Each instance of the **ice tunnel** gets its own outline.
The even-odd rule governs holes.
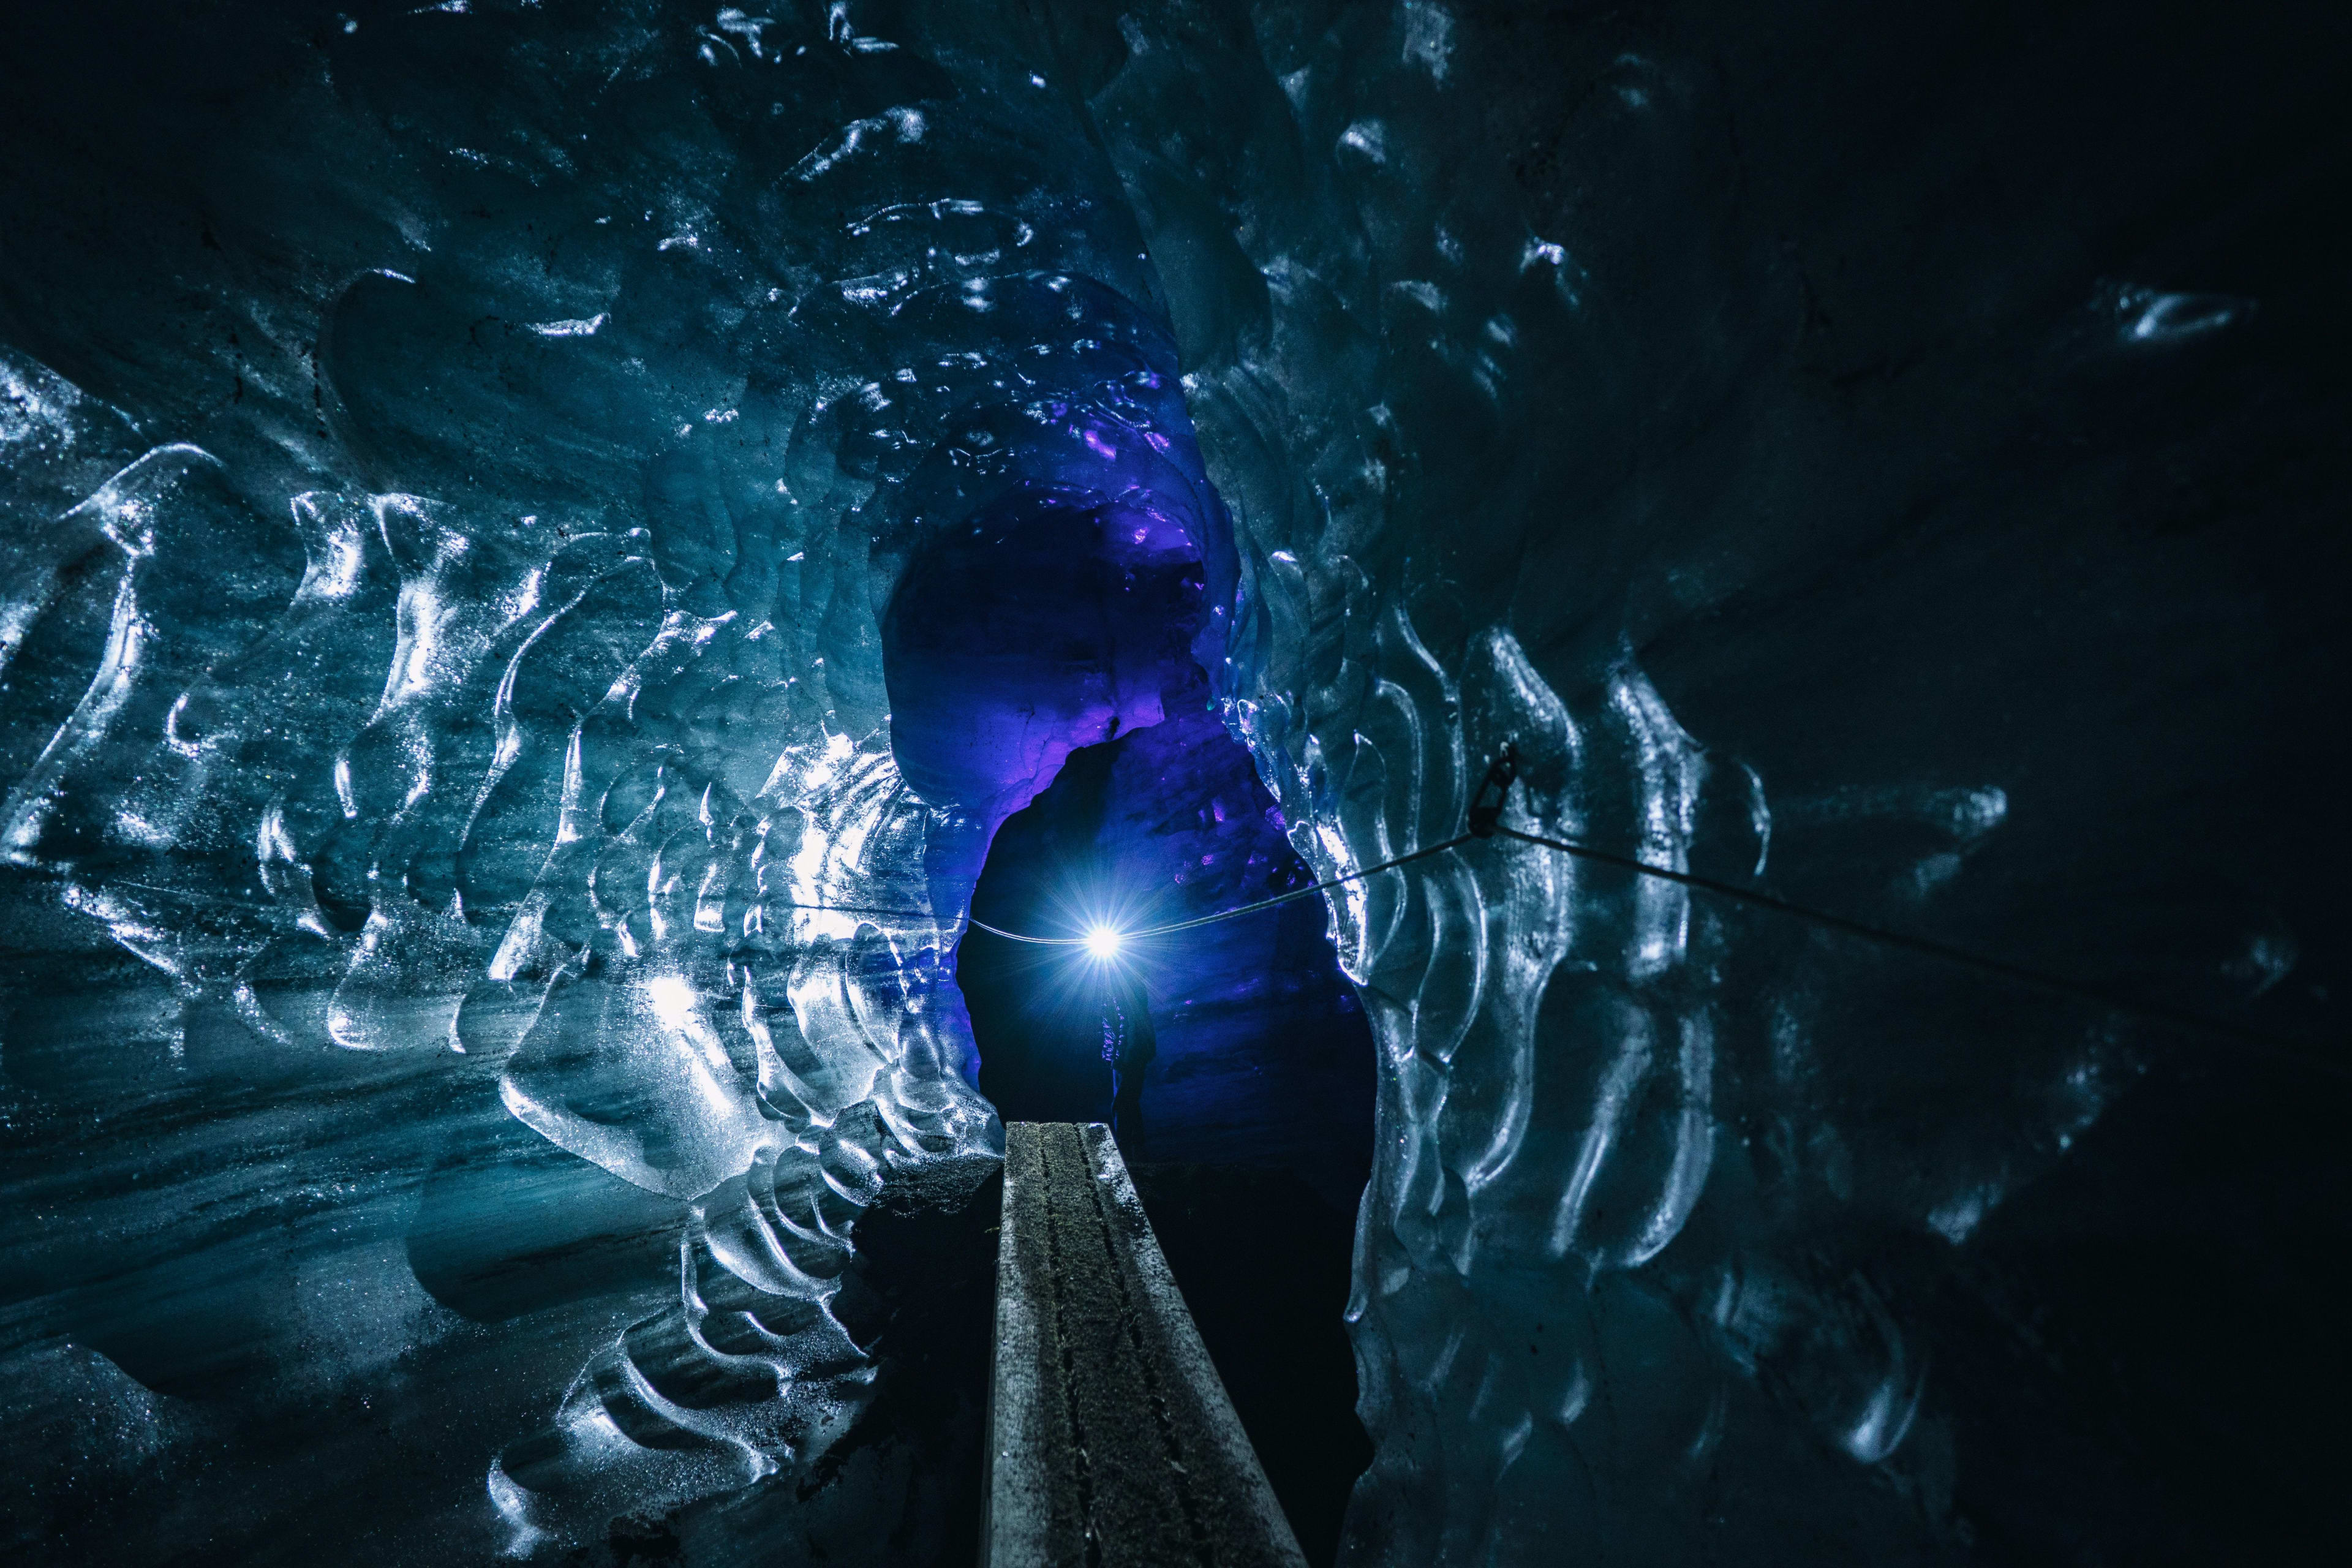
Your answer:
[[[566,0],[92,2],[11,16],[0,101],[0,1540],[27,1563],[971,1563],[990,1541],[1010,1123],[1113,1123],[1120,1224],[1150,1236],[1299,1555],[1320,1565],[2342,1562],[2335,1414],[2352,1395],[2334,1276],[2348,1208],[2345,744],[2352,36],[2326,8],[1474,4],[1469,0],[856,0],[776,6]],[[1224,1562],[1199,1513],[1137,1561]],[[1138,1536],[1094,1501],[1075,1529],[1108,1568]]]

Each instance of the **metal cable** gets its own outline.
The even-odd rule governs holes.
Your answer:
[[[1304,898],[1487,837],[1500,837],[1686,887],[1809,922],[1879,944],[1988,973],[2025,986],[2071,997],[2124,1016],[2214,1037],[2352,1082],[2352,1068],[2319,1057],[2304,1044],[2190,1010],[2123,996],[2098,986],[1957,946],[1795,902],[1764,891],[1667,867],[1583,843],[1529,833],[1502,825],[1500,813],[1517,773],[1517,753],[1507,745],[1483,781],[1469,808],[1470,830],[1454,837],[1328,880],[1231,910],[1142,931],[1118,933],[1122,942],[1169,935],[1230,920]],[[1009,931],[972,918],[971,925],[1009,940],[1043,946],[1085,946],[1087,937],[1050,938]]]
[[[2352,1069],[2316,1057],[2298,1043],[2192,1011],[2122,996],[2100,987],[1949,944],[1807,906],[1760,890],[1654,864],[1589,845],[1527,833],[1496,823],[1493,829],[1499,836],[1697,889],[1808,921],[1879,943],[1992,974],[2029,987],[2063,994],[2121,1014],[2168,1026],[2217,1036],[2351,1082]]]
[[[1806,921],[1879,944],[1988,973],[2028,987],[2067,996],[2126,1016],[2225,1039],[2351,1082],[2352,1068],[2320,1058],[2302,1043],[2187,1009],[2123,996],[2098,986],[1941,942],[1801,904],[1756,889],[1666,867],[1578,841],[1549,837],[1505,826],[1500,820],[1503,802],[1516,778],[1516,756],[1507,746],[1487,773],[1469,808],[1470,830],[1449,839],[1297,889],[1205,916],[1119,934],[1121,942],[1173,935],[1279,906],[1496,836],[1696,889]],[[783,908],[920,921],[935,921],[931,913],[860,906],[794,904]],[[1003,939],[1046,947],[1084,947],[1088,937],[1046,937],[1012,931],[969,916],[968,924]],[[127,882],[114,884],[195,901],[246,903],[186,890]]]
[[[1467,832],[1454,838],[1304,888],[1295,889],[1244,906],[1186,921],[1118,934],[1122,942],[1171,935],[1272,908],[1460,847],[1477,836]],[[1084,936],[1061,938],[1042,937],[1006,931],[971,916],[970,925],[1008,940],[1043,946],[1086,946],[1089,939]]]

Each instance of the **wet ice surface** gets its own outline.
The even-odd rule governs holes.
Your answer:
[[[8,1041],[25,1256],[44,1303],[26,1376],[91,1380],[146,1413],[157,1398],[331,1399],[435,1426],[454,1418],[436,1516],[320,1522],[299,1492],[140,1523],[90,1543],[137,1559],[226,1531],[383,1532],[396,1554],[558,1551],[772,1475],[800,1485],[868,1398],[877,1324],[847,1268],[858,1217],[895,1173],[997,1146],[960,1001],[940,973],[999,802],[919,797],[894,762],[877,616],[910,549],[1010,481],[1126,496],[1140,516],[1199,471],[1130,236],[1084,180],[1034,184],[1047,148],[1084,146],[1066,107],[1040,113],[978,60],[964,79],[984,107],[932,126],[942,67],[823,16],[798,26],[684,11],[625,21],[453,10],[289,39],[258,18],[211,48],[294,48],[319,84],[247,100],[268,124],[226,156],[295,162],[249,210],[207,213],[201,248],[286,242],[268,277],[216,280],[205,331],[182,335],[100,397],[11,350],[5,719],[10,784],[0,812],[23,973]],[[323,180],[328,211],[289,213],[294,176]],[[192,418],[188,395],[218,373],[228,405]],[[99,1343],[129,1382],[51,1348]],[[124,324],[67,312],[66,332]]]
[[[2225,278],[2268,276],[2332,344],[2341,306],[2316,269],[2273,270],[2284,235],[2238,233],[2170,285],[2179,252],[2129,250],[2031,195],[2082,177],[2149,233],[2192,222],[2193,200],[2106,183],[2162,148],[2179,170],[2210,165],[2179,107],[2229,103],[2217,62],[2280,58],[2267,32],[2110,50],[2122,15],[2074,15],[2053,53],[1923,20],[1850,37],[1830,20],[1688,21],[1709,40],[1415,3],[1317,17],[1259,12],[1247,37],[1131,13],[1093,105],[1166,280],[1209,471],[1234,511],[1244,582],[1224,691],[1305,857],[1331,875],[1458,833],[1468,793],[1506,738],[1530,758],[1509,822],[1616,848],[2242,1019],[2291,947],[2305,968],[2267,1017],[2327,1041],[2330,974],[2287,930],[2341,927],[2232,805],[2334,753],[2308,728],[2343,687],[2315,649],[2270,664],[2258,602],[2323,620],[2342,552],[2284,513],[2343,486],[2300,467],[2293,503],[2250,475],[2324,437],[2332,353],[2248,337],[2265,319]],[[2096,1548],[2153,1556],[2244,1536],[2211,1468],[2231,1431],[2263,1430],[2257,1489],[2289,1518],[2316,1518],[2321,1436],[2277,1369],[2340,1365],[2294,1284],[2212,1287],[2334,1213],[2345,1184],[2304,1111],[2322,1079],[1965,978],[1517,845],[1421,863],[1336,900],[1342,963],[1362,988],[1385,1069],[1350,1313],[1376,1460],[1351,1509],[1345,1563],[1906,1560]],[[2238,508],[2272,552],[2259,569],[2200,526]],[[2252,410],[2273,374],[2315,400],[2273,431]],[[2000,132],[1920,105],[2034,104]],[[1993,166],[2011,170],[2011,197],[1955,193]],[[2289,689],[2284,731],[2251,717]],[[1916,122],[1949,142],[1879,141]]]
[[[2196,265],[2102,237],[2188,221],[2113,170],[2172,167],[2239,186],[2161,94],[2090,132],[2060,115],[2078,84],[2204,79],[2182,61],[2314,58],[2314,51],[2087,19],[2032,51],[1887,31],[1846,49],[1844,22],[1710,23],[1717,47],[1422,3],[1316,10],[587,7],[471,5],[48,17],[10,69],[14,143],[62,149],[9,174],[0,319],[0,742],[10,1530],[68,1560],[404,1561],[775,1545],[806,1490],[828,1550],[917,1562],[950,1535],[861,1536],[844,1496],[899,1507],[888,1459],[829,1463],[895,1355],[855,1248],[885,1189],[996,1146],[948,952],[993,828],[1077,746],[1153,709],[1110,659],[1028,724],[965,701],[953,653],[889,635],[892,597],[1013,484],[1134,525],[1101,559],[1199,557],[1204,665],[1306,861],[1331,875],[1453,836],[1497,745],[1528,757],[1510,819],[2205,1008],[2323,1026],[2341,947],[2325,908],[2332,644],[2284,637],[2336,559],[2284,528],[2267,554],[2215,542],[2234,501],[2322,517],[2323,378],[2261,336],[2304,296],[2256,300],[2260,227]],[[1349,888],[1329,911],[1382,1068],[1349,1314],[1375,1460],[1349,1514],[1348,1563],[1693,1560],[1913,1562],[2089,1539],[2126,1558],[2211,1526],[2146,1430],[2210,1447],[2212,1389],[2313,1378],[2294,1285],[2210,1303],[2180,1287],[2245,1275],[2334,1190],[2291,1163],[2308,1098],[2083,1008],[2021,998],[1521,846],[1489,845]],[[1959,59],[1969,101],[2030,106],[2006,142],[2096,196],[2010,207],[1899,137],[1922,64]],[[2274,1345],[2284,1370],[2173,1359],[2147,1300],[2195,1299],[2194,1338]],[[2260,1406],[2251,1474],[2294,1509],[2303,1429]],[[2185,1370],[2115,1394],[2064,1381],[2113,1345]],[[2053,1416],[2025,1422],[1983,1389],[2049,1388]],[[2249,1174],[2181,1176],[2166,1146]]]

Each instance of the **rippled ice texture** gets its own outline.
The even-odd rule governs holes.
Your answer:
[[[1778,380],[1812,299],[1780,238],[1744,231],[1748,175],[1720,65],[1614,48],[1611,28],[1412,0],[1382,6],[1135,9],[1066,37],[1066,57],[1104,62],[1089,100],[1167,286],[1203,453],[1236,521],[1244,583],[1223,690],[1305,857],[1330,876],[1460,834],[1472,791],[1506,741],[1527,759],[1506,822],[1738,882],[1757,879],[1916,928],[2001,836],[2011,804],[1966,744],[1916,743],[1920,713],[1885,712],[1833,635],[1760,611],[1785,571],[1875,594],[1844,573],[1846,521],[1805,469],[1862,473],[1875,458],[1822,436],[1804,375]],[[1812,1542],[1870,1563],[1931,1560],[1956,1549],[1950,1432],[1920,1414],[1931,1368],[1916,1315],[1937,1289],[1937,1256],[2057,1160],[2141,1067],[2116,1021],[2024,1003],[1781,921],[1518,844],[1494,843],[1372,879],[1334,900],[1342,963],[1364,992],[1382,1056],[1375,1173],[1360,1210],[1351,1321],[1375,1462],[1354,1493],[1345,1563],[1819,1561]],[[2110,363],[2175,330],[2221,332],[2242,307],[2215,298],[2153,306],[2147,289],[2076,299],[2053,333]],[[1661,646],[1717,716],[1807,766],[1795,795],[1675,712],[1644,665]],[[1802,734],[1903,736],[1909,775],[1885,783],[1885,753]],[[1923,624],[1976,592],[1924,582]],[[2051,947],[2053,967],[2081,963],[2098,941],[2078,931]],[[2012,950],[2032,919],[1968,937]],[[2002,1017],[1996,1048],[1968,1029],[1970,1016]],[[2003,690],[1991,650],[1967,678]]]
[[[1001,1147],[961,1001],[941,973],[1002,803],[919,799],[894,765],[877,618],[910,549],[1009,479],[1150,497],[1197,489],[1200,475],[1140,244],[1078,116],[988,16],[898,19],[920,50],[865,33],[848,6],[757,16],[734,8],[457,5],[312,18],[282,37],[261,6],[229,30],[232,49],[291,50],[296,79],[260,89],[204,177],[199,258],[232,247],[238,263],[194,284],[210,316],[194,334],[140,319],[142,279],[117,320],[70,309],[82,279],[53,279],[68,352],[124,331],[144,345],[103,399],[14,348],[1,363],[7,466],[0,839],[23,896],[89,921],[167,982],[181,1021],[158,1072],[234,1096],[224,1052],[265,1082],[327,1052],[413,1058],[394,1079],[465,1107],[488,1085],[515,1123],[675,1209],[667,1305],[628,1325],[477,1462],[511,1552],[599,1539],[605,1525],[814,1461],[857,1408],[873,1366],[835,1310],[853,1226],[889,1168]],[[336,1265],[417,1300],[394,1255]],[[282,1330],[286,1358],[335,1363],[314,1323]],[[415,1232],[409,1259],[432,1279],[437,1244]],[[169,1342],[169,1314],[123,1331]],[[361,1186],[397,1210],[380,1167]],[[494,1173],[471,1202],[506,1202]]]
[[[1670,632],[1785,565],[1743,509],[1796,506],[1759,450],[1802,437],[1807,413],[1746,415],[1744,458],[1714,447],[1755,363],[1807,322],[1811,297],[1712,227],[1743,177],[1706,68],[1580,41],[1572,114],[1505,160],[1517,108],[1564,100],[1549,57],[1427,0],[1357,6],[588,5],[460,0],[428,8],[226,11],[179,41],[125,43],[121,103],[101,114],[127,207],[54,193],[76,239],[22,252],[0,370],[0,837],[22,949],[57,954],[55,1005],[11,1023],[11,1132],[30,1163],[12,1237],[41,1287],[12,1368],[85,1486],[116,1485],[224,1432],[177,1394],[262,1363],[293,1406],[400,1405],[428,1365],[473,1368],[473,1415],[404,1441],[464,1448],[474,1491],[426,1557],[559,1550],[640,1515],[814,1462],[857,1408],[874,1367],[835,1309],[855,1220],[891,1168],[997,1146],[960,1001],[940,970],[1002,803],[919,799],[894,765],[878,618],[910,552],[1006,475],[1167,500],[1202,554],[1220,617],[1197,647],[1310,862],[1330,874],[1449,837],[1504,741],[1527,758],[1507,820],[1726,878],[1774,877],[1794,833],[1814,851],[1801,893],[1925,920],[2009,827],[2010,793],[1958,744],[1889,773],[1814,765],[1790,793],[1667,703],[1654,642],[1696,688],[1731,674]],[[1489,843],[1349,889],[1333,916],[1383,1054],[1377,1147],[1349,1308],[1377,1459],[1354,1499],[1348,1563],[1556,1563],[1599,1541],[1638,1561],[1770,1560],[1825,1529],[1867,1562],[1930,1556],[1948,1521],[1949,1445],[1918,1420],[1927,1359],[1864,1247],[1954,1247],[2092,1123],[2138,1058],[2114,1024],[2058,1010],[2004,1021],[1996,1094],[1941,1096],[1934,1071],[1979,1036],[1920,1024],[1892,1044],[1929,1068],[1890,1079],[1868,1010],[1920,1018],[1946,982],[1528,847]],[[658,1230],[652,1285],[621,1307],[459,1321],[445,1230],[449,1205],[535,1231],[585,1205]],[[2244,302],[2120,284],[2084,304],[2065,340],[2083,363],[2227,337]],[[2293,939],[2263,928],[2249,949],[2264,988],[2294,965]],[[216,1527],[124,1518],[134,1556]],[[147,109],[217,82],[196,139]],[[1864,754],[1868,723],[1814,712],[1832,761]],[[1525,191],[1595,173],[1601,196],[1540,208]],[[107,80],[105,53],[59,61],[63,79]]]

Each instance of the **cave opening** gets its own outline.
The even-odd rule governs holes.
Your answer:
[[[1214,615],[1206,593],[1209,523],[1189,500],[1136,485],[1115,494],[1055,475],[1016,479],[929,536],[907,562],[882,621],[895,756],[909,787],[970,818],[981,864],[931,868],[933,877],[971,876],[973,917],[999,930],[1067,939],[1101,928],[1131,930],[1217,913],[1307,885],[1312,875],[1288,843],[1283,813],[1216,712],[1197,652]],[[1007,1120],[1110,1120],[1112,1070],[1102,1056],[1103,998],[1127,992],[1160,1034],[1160,1048],[1144,1076],[1152,1137],[1121,1134],[1129,1159],[1286,1166],[1342,1209],[1352,1206],[1368,1172],[1374,1079],[1369,1030],[1324,932],[1324,907],[1304,900],[1108,955],[1021,942],[976,928],[962,940],[955,963],[980,1051],[979,1085]]]
[[[882,624],[895,755],[909,786],[970,817],[961,863],[931,867],[932,881],[969,884],[973,919],[1003,931],[1067,939],[1104,926],[1130,931],[1234,909],[1311,882],[1276,803],[1217,713],[1202,662],[1219,619],[1212,591],[1222,520],[1205,486],[1109,485],[1086,468],[1116,437],[1082,426],[1077,464],[1044,463],[926,535],[901,570]],[[954,971],[978,1046],[978,1086],[1006,1121],[1112,1121],[1115,1078],[1105,1050],[1106,1002],[1114,998],[1157,1043],[1137,1082],[1142,1115],[1118,1117],[1120,1144],[1169,1263],[1301,1543],[1316,1561],[1332,1557],[1349,1489],[1370,1458],[1343,1321],[1356,1207],[1370,1169],[1375,1087],[1374,1048],[1360,1000],[1339,969],[1320,900],[1303,900],[1106,954],[1018,942],[973,926],[955,950]]]
[[[975,927],[957,947],[956,970],[981,1050],[980,1087],[1006,1120],[1108,1121],[1114,1086],[1103,1051],[1102,997],[1139,982],[1158,1043],[1143,1083],[1147,1131],[1129,1159],[1288,1168],[1337,1208],[1352,1209],[1368,1172],[1373,1090],[1371,1043],[1357,995],[1339,969],[1321,901],[1306,899],[1127,948],[1106,960],[1079,948],[1034,946]],[[1208,702],[1197,669],[1190,684],[1170,689],[1166,719],[1072,753],[1051,784],[997,830],[972,899],[975,919],[1005,931],[1069,936],[1110,915],[1123,927],[1197,919],[1307,885],[1313,876],[1287,842],[1281,812]]]

